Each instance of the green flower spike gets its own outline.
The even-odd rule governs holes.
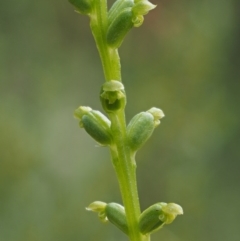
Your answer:
[[[76,109],[74,113],[75,117],[79,119],[79,123],[80,127],[84,128],[89,135],[94,139],[101,145],[106,146],[106,145],[110,145],[112,140],[111,130],[110,129],[111,123],[108,118],[101,113],[101,112],[94,110],[93,110],[89,107],[80,106],[78,109]]]
[[[132,8],[130,7],[124,9],[120,12],[117,15],[113,20],[113,21],[109,23],[109,26],[107,31],[107,35],[106,37],[108,45],[112,48],[116,48],[115,49],[120,47],[124,39],[127,34],[131,29],[134,25],[132,21],[133,17]]]
[[[108,113],[117,112],[115,111],[123,110],[126,104],[126,97],[123,84],[119,81],[115,80],[111,80],[102,85],[102,90],[100,95],[100,99],[102,103],[103,109]]]

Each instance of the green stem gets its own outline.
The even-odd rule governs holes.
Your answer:
[[[132,156],[127,144],[126,137],[126,127],[124,110],[108,116],[111,118],[111,127],[115,145],[111,147],[111,152],[112,160],[118,179],[119,184],[124,206],[125,206],[126,216],[129,228],[129,237],[130,241],[150,241],[150,237],[141,234],[139,230],[138,223],[140,212],[140,208],[137,188],[136,175],[136,167],[134,157]],[[117,49],[113,49],[108,46],[106,42],[107,20],[107,7],[106,0],[95,0],[93,13],[90,15],[91,21],[91,27],[102,62],[106,81],[115,80],[121,81],[121,75],[120,60]]]
[[[129,228],[129,237],[131,241],[146,241],[145,237],[139,232],[138,222],[140,214],[140,208],[137,188],[136,175],[136,167],[134,159],[132,157],[126,141],[126,127],[125,123],[124,110],[115,114],[110,114],[110,118],[112,122],[112,126],[111,126],[114,139],[115,146],[111,148],[112,161],[117,175],[119,184],[126,213],[127,220]]]
[[[93,35],[98,49],[103,67],[105,77],[106,81],[114,80],[118,80],[121,81],[121,71],[119,54],[117,49],[110,48],[107,44],[106,41],[106,35],[108,23],[107,14],[107,4],[106,0],[96,0],[95,2],[94,0],[93,12],[90,16],[90,24]]]

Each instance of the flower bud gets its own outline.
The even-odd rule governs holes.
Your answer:
[[[97,201],[96,201],[92,203],[86,208],[87,211],[91,211],[99,213],[98,214],[99,219],[103,222],[106,222],[108,220],[106,216],[105,210],[107,205],[105,202]]]
[[[106,35],[107,40],[107,44],[112,48],[119,48],[122,43],[124,38],[133,26],[132,18],[133,18],[132,8],[130,7],[123,9],[122,11],[117,13],[117,15],[109,24],[107,32],[107,37]]]
[[[131,7],[134,5],[134,1],[132,0],[118,0],[114,2],[108,13],[108,24],[110,25],[117,16],[118,14],[119,13],[126,8]]]
[[[97,201],[96,201],[92,203],[85,209],[89,211],[97,212],[98,214],[99,219],[104,222],[109,221],[117,227],[126,234],[128,234],[128,228],[125,211],[124,207],[119,204],[115,203],[110,203],[106,204],[105,202]]]
[[[181,206],[177,204],[173,203],[168,203],[168,204],[163,206],[162,209],[164,215],[164,219],[163,217],[162,221],[163,219],[166,224],[169,224],[173,222],[177,215],[181,215],[183,214],[183,210]]]
[[[127,135],[129,146],[131,147],[132,151],[136,151],[141,148],[144,144],[150,137],[152,135],[153,131],[158,124],[161,122],[158,120],[164,116],[160,116],[159,112],[163,113],[160,109],[154,108],[153,108],[146,112],[142,112],[134,116],[130,122],[127,127]]]
[[[150,233],[160,228],[164,225],[164,223],[163,221],[159,219],[159,217],[162,213],[162,204],[160,203],[158,203],[151,206],[141,213],[139,220],[139,228],[141,233],[144,234]]]
[[[136,16],[132,19],[133,25],[134,23],[134,27],[139,27],[143,24],[144,18],[142,15],[138,15]]]
[[[135,4],[134,3],[133,9],[133,13],[135,16],[140,15],[146,15],[148,12],[156,7],[157,6],[151,3],[147,0],[143,0],[141,1],[140,1]]]
[[[78,11],[82,14],[89,14],[91,12],[92,6],[92,0],[69,0],[70,3],[75,6]]]
[[[124,108],[126,104],[126,97],[123,84],[119,81],[115,80],[111,80],[111,81],[106,82],[102,87],[100,98],[103,108],[107,113],[110,113],[118,111],[124,109]]]
[[[121,230],[126,234],[128,234],[128,228],[125,211],[124,207],[119,204],[115,203],[108,203],[105,210],[106,216],[108,220]]]
[[[162,110],[155,107],[153,107],[147,111],[149,113],[153,115],[154,119],[154,124],[156,128],[160,123],[160,118],[161,120],[164,116],[165,118],[165,116]]]
[[[172,222],[176,217],[178,215],[183,214],[183,211],[182,207],[177,204],[171,203],[167,204],[167,203],[160,202],[162,203],[157,203],[151,206],[141,213],[139,220],[139,228],[141,233],[144,234],[149,234],[156,231],[161,228],[164,224],[168,224]]]
[[[75,117],[79,119],[80,121],[79,123],[80,127],[84,128],[89,135],[94,139],[101,145],[105,146],[111,144],[112,137],[111,135],[111,131],[110,127],[111,123],[106,116],[104,116],[101,112],[94,110],[93,111],[90,107],[86,107],[80,106],[75,112]]]

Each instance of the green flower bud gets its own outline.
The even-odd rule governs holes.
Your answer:
[[[75,117],[79,119],[80,121],[79,123],[80,127],[84,128],[89,135],[94,139],[101,145],[105,146],[111,144],[112,137],[111,135],[111,131],[110,127],[111,123],[107,117],[105,116],[100,112],[99,111],[93,110],[89,107],[85,107],[81,106],[75,111]]]
[[[119,81],[115,80],[111,80],[111,81],[106,82],[102,87],[100,98],[103,108],[107,113],[110,113],[115,112],[121,110],[125,107],[126,103],[126,97],[123,84]]]
[[[126,234],[128,234],[128,228],[125,211],[124,207],[119,204],[115,203],[111,203],[107,204],[105,211],[107,219],[112,223]]]
[[[161,120],[164,116],[165,118],[165,116],[162,110],[155,107],[153,107],[147,111],[149,113],[153,115],[154,119],[154,124],[156,128],[160,123],[160,118]]]
[[[155,5],[151,3],[147,0],[143,0],[141,1],[140,1],[135,4],[134,5],[132,9],[135,16],[140,15],[145,15],[151,10],[157,7],[155,6],[157,5]]]
[[[111,21],[113,22],[109,22],[109,24],[107,32],[107,37],[106,35],[108,45],[113,48],[119,48],[122,43],[124,38],[133,26],[132,18],[133,18],[132,8],[130,7],[123,9],[122,11],[117,13],[116,17]]]
[[[163,218],[162,216],[162,221],[163,219],[166,224],[169,224],[173,222],[177,215],[181,215],[183,214],[183,210],[181,206],[177,204],[173,203],[168,203],[167,205],[163,205],[162,209],[164,216]]]
[[[159,219],[159,217],[162,213],[162,203],[158,203],[151,206],[141,213],[139,220],[139,228],[141,233],[144,234],[150,233],[159,229],[164,225],[164,223],[163,221]]]
[[[141,148],[144,144],[150,137],[152,134],[155,127],[160,123],[159,119],[163,117],[164,115],[160,116],[159,112],[163,113],[160,109],[154,108],[153,108],[146,112],[142,112],[134,116],[130,122],[127,127],[127,133],[128,143],[132,150],[132,151],[136,151]]]
[[[119,13],[126,8],[131,7],[134,5],[134,1],[132,0],[118,0],[114,2],[108,13],[108,24],[110,25],[116,17],[118,14]]]
[[[99,219],[103,222],[107,222],[108,220],[106,216],[105,211],[107,204],[104,202],[98,201],[96,201],[92,203],[86,208],[87,211],[91,211],[99,213],[98,214]]]
[[[107,204],[103,202],[99,201],[96,201],[92,203],[85,209],[89,211],[97,212],[98,214],[99,219],[103,222],[109,221],[117,227],[126,234],[128,234],[128,228],[125,211],[124,207],[119,204],[115,203],[109,203]]]
[[[143,24],[144,18],[142,15],[137,15],[139,16],[134,17],[132,21],[133,21],[134,27],[139,27]]]
[[[92,6],[92,0],[69,0],[70,3],[75,6],[78,11],[82,14],[89,14],[91,12]]]
[[[177,204],[171,203],[167,204],[162,202],[153,205],[148,208],[144,211],[142,213],[140,216],[139,221],[139,228],[142,234],[149,234],[156,231],[161,228],[164,224],[168,224],[172,222],[176,217],[178,215],[179,215],[183,214],[183,210],[182,207]]]
[[[99,201],[94,201],[93,203],[89,204],[89,205],[86,209],[86,210],[96,212],[100,212],[105,211],[105,209],[107,205],[105,202]]]

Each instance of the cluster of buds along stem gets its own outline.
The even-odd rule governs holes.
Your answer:
[[[150,137],[155,129],[160,123],[160,119],[164,117],[164,114],[162,110],[154,107],[146,111],[138,114],[134,116],[128,125],[126,130],[127,142],[126,144],[129,146],[134,155],[146,142]],[[74,113],[75,117],[79,119],[79,125],[86,130],[86,132],[102,146],[109,146],[114,145],[114,136],[111,129],[111,121],[104,115],[100,111],[93,110],[89,107],[80,106]],[[103,109],[110,115],[124,110],[126,103],[126,97],[124,87],[122,83],[116,80],[112,80],[107,82],[103,84],[100,95],[100,99],[102,104]]]
[[[104,1],[104,8],[100,5],[101,1],[91,0],[69,0],[75,7],[79,13],[87,15],[91,18],[91,25],[92,31],[97,29],[96,35],[100,34],[101,43],[110,53],[117,52],[116,49],[120,47],[126,35],[132,28],[141,26],[144,20],[143,16],[156,7],[147,0],[117,0],[107,13]],[[126,96],[123,84],[118,80],[109,80],[102,85],[100,94],[100,98],[103,109],[108,114],[111,121],[104,115],[100,112],[89,107],[81,106],[74,112],[75,117],[79,120],[79,125],[96,141],[102,146],[108,146],[113,150],[120,151],[115,147],[119,147],[119,140],[117,135],[121,135],[117,128],[124,123],[123,119],[126,102]],[[133,157],[139,149],[143,146],[150,137],[155,129],[160,123],[160,119],[164,117],[163,110],[153,107],[147,111],[139,113],[133,117],[126,128],[119,128],[123,133],[121,141],[121,145],[126,145],[128,150]],[[170,224],[177,216],[183,214],[182,207],[174,203],[165,203],[161,202],[153,205],[143,211],[135,224],[139,226],[137,229],[141,234],[147,236],[161,228],[166,224]],[[109,221],[127,235],[131,234],[130,225],[128,225],[125,209],[122,205],[115,203],[107,203],[99,201],[95,201],[89,205],[86,209],[90,211],[97,212],[99,219],[103,222]],[[121,159],[116,158],[120,164]],[[118,152],[116,156],[120,156]],[[99,12],[99,9],[104,10]],[[122,121],[119,126],[120,120]]]
[[[138,222],[139,229],[142,234],[145,235],[155,232],[161,228],[166,224],[169,224],[173,222],[177,215],[183,214],[183,210],[181,206],[177,204],[173,203],[167,203],[161,202],[155,204],[151,206],[141,213]],[[118,228],[124,233],[128,235],[129,230],[126,217],[125,210],[123,206],[117,203],[107,203],[99,201],[95,201],[89,205],[86,209],[89,211],[97,212],[99,219],[103,222],[109,221]]]
[[[106,28],[106,41],[109,47],[114,49],[119,48],[123,41],[126,35],[133,27],[137,27],[141,26],[144,20],[143,16],[147,14],[151,10],[157,6],[146,0],[117,0],[112,6],[108,12],[107,23]],[[70,3],[75,6],[75,7],[79,13],[87,15],[94,18],[94,4],[95,4],[94,0],[69,0]]]

